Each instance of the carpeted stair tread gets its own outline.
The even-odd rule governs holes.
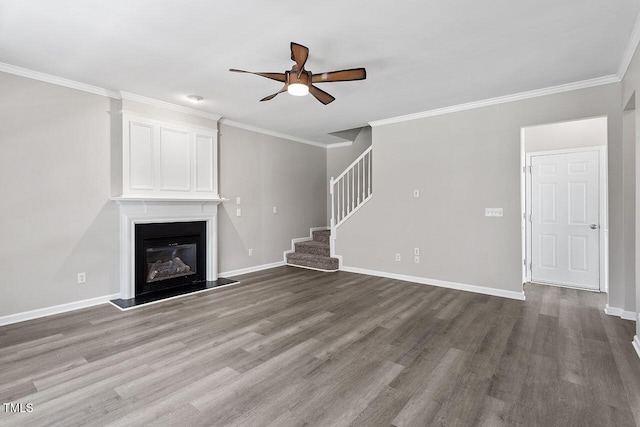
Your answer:
[[[329,243],[327,243],[311,240],[312,241],[307,241],[295,243],[295,253],[303,253],[322,256],[329,257],[330,253],[330,248]]]
[[[313,240],[314,241],[322,242],[328,244],[330,240],[331,230],[318,230],[312,232]]]
[[[320,269],[325,270],[337,270],[339,266],[339,260],[335,258],[304,253],[295,252],[287,254],[287,263],[291,265],[295,265]]]

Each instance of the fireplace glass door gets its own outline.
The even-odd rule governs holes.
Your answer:
[[[184,223],[166,223],[140,224],[136,225],[135,265],[136,273],[136,296],[194,284],[206,281],[205,260],[206,222],[186,222]]]

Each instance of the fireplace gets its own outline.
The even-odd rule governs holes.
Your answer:
[[[182,222],[139,224],[135,224],[135,247],[134,251],[135,275],[135,297],[138,297],[175,288],[189,286],[206,281],[206,221],[195,221],[193,222]]]

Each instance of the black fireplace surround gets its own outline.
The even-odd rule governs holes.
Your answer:
[[[193,285],[197,283],[206,282],[206,221],[197,221],[195,222],[183,222],[140,224],[135,224],[135,298]]]

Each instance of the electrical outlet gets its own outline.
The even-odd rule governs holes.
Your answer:
[[[415,256],[419,256],[420,254],[420,249],[418,248],[414,248],[414,254]]]
[[[485,208],[485,217],[502,217],[503,215],[503,208]]]
[[[414,256],[414,263],[418,264],[420,261],[420,257],[418,256]]]
[[[276,206],[275,205],[272,209],[273,214],[277,214],[278,210]]]
[[[395,260],[397,261],[401,261],[401,255],[400,253],[396,253],[395,256]]]
[[[249,249],[248,250],[248,255],[251,256],[253,255],[253,249],[251,248]]]
[[[86,272],[82,272],[77,274],[77,282],[78,284],[82,284],[86,283]]]
[[[413,190],[413,196],[414,198],[418,198],[420,197],[420,193],[418,189],[414,189],[416,190]]]
[[[242,198],[238,197],[236,199],[236,204],[239,205],[241,204],[241,199]]]
[[[241,217],[242,215],[242,213],[241,208],[237,208],[236,215],[237,217]]]

